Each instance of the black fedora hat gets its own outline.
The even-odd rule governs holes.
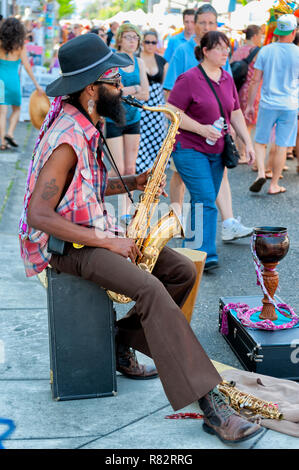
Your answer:
[[[68,95],[83,89],[88,85],[94,82],[106,71],[113,67],[127,67],[133,63],[129,56],[123,53],[115,53],[104,43],[100,37],[93,33],[87,33],[70,40],[59,48],[58,58],[62,75],[46,87],[46,92],[48,96],[61,96]]]

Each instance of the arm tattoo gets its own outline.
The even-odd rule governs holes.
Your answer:
[[[119,192],[123,190],[124,189],[122,183],[121,185],[120,180],[116,180],[118,181],[109,181],[108,186],[109,189],[114,192]]]
[[[41,196],[43,200],[48,200],[50,199],[57,194],[59,189],[57,185],[54,183],[56,183],[56,179],[53,178],[50,182],[45,183],[44,190]]]
[[[125,192],[125,189],[120,179],[115,177],[113,178],[109,178],[108,184],[107,186],[107,190],[114,194],[120,194]],[[126,184],[129,190],[131,191],[136,189],[136,181],[135,177],[130,176],[128,177],[123,177],[124,181]]]

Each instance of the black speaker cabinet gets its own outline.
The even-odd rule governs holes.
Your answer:
[[[245,369],[249,371],[284,379],[299,380],[299,327],[294,328],[274,331],[247,328],[235,317],[230,309],[227,316],[228,320],[228,335],[223,336]],[[243,296],[241,297],[221,297],[219,304],[219,331],[221,330],[222,318],[222,311],[224,306],[229,303],[243,303],[248,304],[251,309],[262,305],[262,296]],[[275,297],[279,303],[283,303],[280,298]]]
[[[78,277],[58,272],[51,268],[47,268],[47,275],[48,285],[47,292],[48,308],[51,386],[53,399],[58,400],[67,400],[111,396],[116,395],[117,388],[115,362],[115,338],[114,329],[115,321],[113,304],[104,290],[94,283]]]

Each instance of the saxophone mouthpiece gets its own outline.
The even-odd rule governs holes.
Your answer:
[[[143,109],[143,104],[135,98],[134,98],[130,95],[125,96],[127,97],[121,97],[122,100],[126,103],[132,106],[134,106]]]

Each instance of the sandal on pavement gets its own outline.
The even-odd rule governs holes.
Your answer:
[[[279,191],[271,192],[268,191],[267,194],[271,195],[275,195],[279,194],[284,193],[286,192],[286,188],[282,187],[280,187]]]
[[[266,183],[266,178],[260,177],[262,178],[259,178],[255,181],[254,182],[249,188],[250,191],[253,192],[259,192],[264,184]]]
[[[241,155],[239,160],[238,163],[239,164],[247,164],[248,162],[245,155]]]
[[[288,160],[293,160],[294,158],[293,152],[287,152],[286,157]]]
[[[3,151],[7,150],[11,148],[9,145],[5,144],[1,144],[0,146],[0,150]]]
[[[266,170],[265,175],[267,179],[272,179],[273,175],[271,170],[267,171]],[[281,176],[278,178],[282,179],[283,177],[283,175],[279,175]]]
[[[10,145],[14,147],[18,147],[18,145],[15,140],[11,137],[7,135],[6,134],[5,139]]]

